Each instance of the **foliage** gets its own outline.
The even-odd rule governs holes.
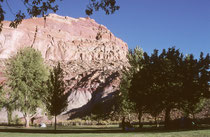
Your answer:
[[[89,15],[93,14],[94,9],[96,11],[98,11],[100,9],[104,11],[105,11],[105,12],[107,15],[112,14],[117,10],[119,10],[120,7],[118,6],[116,6],[116,0],[90,0],[90,2],[88,6],[87,4],[86,14]]]
[[[90,116],[92,120],[95,120],[99,122],[100,120],[105,119],[108,117],[106,116],[110,116],[106,114],[106,110],[104,110],[103,105],[103,103],[97,103],[99,104],[95,104],[92,110],[92,112]]]
[[[159,55],[158,50],[154,50],[150,57],[145,52],[141,65],[143,66],[140,71],[135,74],[134,75],[131,81],[131,85],[129,89],[129,96],[132,102],[134,102],[137,106],[141,106],[144,112],[149,112],[152,116],[156,117],[163,110],[165,110],[165,118],[166,126],[168,125],[170,118],[170,113],[171,109],[176,108],[182,109],[189,114],[194,114],[200,111],[203,105],[204,98],[209,98],[209,54],[204,58],[202,53],[199,61],[195,59],[192,55],[185,57],[179,51],[173,47],[168,49],[168,51],[164,50]]]
[[[129,89],[129,94],[131,101],[135,102],[137,106],[141,107],[142,111],[145,112],[149,112],[154,116],[158,115],[161,110],[162,110],[160,101],[160,87],[156,84],[157,80],[157,76],[153,75],[155,74],[158,74],[158,63],[151,63],[157,61],[157,52],[155,49],[154,53],[151,58],[145,53],[144,54],[141,64],[143,64],[141,70],[133,76],[131,83],[131,87]]]
[[[204,59],[203,54],[204,53],[201,53],[200,58],[200,60],[194,59],[194,57],[192,54],[187,56],[186,57],[183,64],[183,87],[182,96],[181,107],[187,115],[191,114],[193,115],[196,113],[200,112],[206,101],[205,102],[206,99],[204,98],[209,98],[209,63],[209,55],[207,55]]]
[[[2,21],[4,21],[5,13],[5,11],[1,4],[5,3],[7,5],[10,10],[10,12],[14,15],[15,19],[10,23],[10,27],[16,28],[22,21],[25,18],[27,13],[30,17],[36,17],[41,15],[46,21],[46,14],[50,11],[54,12],[55,13],[58,9],[58,5],[55,3],[63,0],[22,0],[18,2],[23,2],[23,3],[25,7],[27,12],[23,12],[25,9],[20,10],[16,13],[14,13],[7,0],[0,0],[0,33],[2,30],[3,25]],[[116,0],[90,0],[88,6],[87,4],[86,14],[89,15],[93,14],[93,10],[97,11],[100,9],[102,9],[107,14],[113,13],[120,8],[118,7],[120,6],[116,6]]]
[[[125,116],[134,111],[134,105],[129,99],[128,93],[128,89],[130,86],[130,79],[125,75],[123,75],[121,80],[120,87],[119,101],[119,110],[118,110],[121,115],[125,115]]]
[[[19,50],[16,55],[10,58],[6,66],[6,73],[8,80],[7,79],[7,84],[11,91],[10,99],[14,101],[14,103],[18,109],[22,112],[25,118],[26,122],[26,126],[29,126],[29,121],[32,116],[32,115],[36,113],[36,108],[40,106],[42,102],[41,98],[45,95],[45,91],[44,93],[42,89],[43,85],[43,82],[47,80],[48,74],[47,68],[45,66],[40,52],[32,48],[25,48],[20,50]]]
[[[135,51],[130,50],[127,56],[130,66],[130,67],[125,69],[122,76],[120,86],[120,90],[119,94],[117,98],[118,102],[117,105],[118,113],[125,116],[126,115],[135,111],[134,106],[136,105],[132,102],[131,102],[129,97],[128,90],[130,88],[131,84],[131,80],[134,74],[135,74],[140,70],[142,66],[141,67],[141,62],[143,54],[143,50],[137,46],[134,50]]]
[[[130,99],[129,93],[129,89],[131,85],[131,81],[134,75],[139,72],[142,67],[142,62],[143,50],[137,46],[133,51],[129,49],[129,54],[128,52],[127,56],[129,63],[130,66],[129,67],[124,69],[121,80],[119,93],[117,97],[117,104],[115,109],[118,114],[123,117],[122,120],[124,120],[127,115],[130,117],[130,114],[133,113],[138,113],[139,115],[139,124],[141,127],[141,122],[142,110],[141,106],[137,106],[139,105],[135,103],[137,102],[132,102]]]
[[[64,77],[63,70],[60,65],[60,63],[58,63],[58,65],[54,67],[52,71],[50,72],[50,76],[47,82],[47,86],[46,90],[47,92],[47,96],[45,96],[44,101],[46,105],[46,107],[48,111],[51,115],[55,116],[55,131],[56,129],[56,116],[60,114],[65,110],[68,105],[68,94],[65,93],[65,88]]]
[[[8,124],[9,125],[11,124],[12,120],[12,113],[16,108],[16,104],[14,103],[15,101],[15,97],[14,99],[15,93],[13,93],[13,91],[8,88],[6,83],[2,84],[5,86],[1,86],[0,92],[1,98],[0,96],[0,101],[1,107],[5,108],[7,112]]]

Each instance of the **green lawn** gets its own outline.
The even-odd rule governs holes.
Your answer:
[[[16,133],[0,132],[0,137],[100,137],[98,136],[103,137],[210,137],[210,130],[199,130],[197,131],[188,131],[176,132],[158,133],[80,133],[82,134],[78,133],[70,134],[72,133],[64,134],[54,134],[42,133],[44,134],[36,133]]]
[[[200,130],[180,131],[163,131],[155,130],[149,131],[129,132],[122,132],[120,128],[116,127],[108,126],[109,127],[101,126],[82,126],[76,127],[66,127],[58,128],[58,133],[51,133],[53,132],[52,127],[44,129],[37,128],[33,128],[27,129],[20,127],[21,128],[13,127],[0,127],[0,137],[210,137],[210,129]]]

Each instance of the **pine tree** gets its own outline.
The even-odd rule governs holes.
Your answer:
[[[55,117],[55,121],[54,126],[56,131],[56,125],[57,121],[56,117],[64,111],[68,105],[68,95],[69,94],[65,93],[65,86],[63,70],[60,65],[60,63],[58,63],[58,65],[52,68],[54,69],[50,72],[50,76],[47,82],[47,88],[46,86],[47,95],[44,99],[45,104],[47,109],[49,113]]]

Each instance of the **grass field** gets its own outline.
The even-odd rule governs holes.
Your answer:
[[[115,127],[93,126],[89,127],[85,127],[79,126],[81,127],[72,127],[58,128],[58,129],[57,133],[53,133],[52,127],[43,129],[37,128],[33,128],[27,129],[20,127],[19,128],[15,127],[0,127],[0,137],[210,137],[210,129],[182,131],[164,131],[158,130],[144,131],[126,132],[122,132],[120,128]]]
[[[103,137],[210,137],[210,130],[200,130],[196,131],[186,131],[176,132],[158,133],[122,133],[61,133],[55,134],[49,133],[16,133],[0,132],[0,137],[100,137],[98,136]]]

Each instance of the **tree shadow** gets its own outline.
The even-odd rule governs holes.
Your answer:
[[[104,92],[106,87],[107,89],[107,85],[110,85],[113,81],[114,80],[118,77],[119,77],[119,73],[117,72],[115,72],[106,78],[106,79],[104,83],[100,83],[96,90],[92,93],[92,97],[90,101],[86,104],[81,107],[73,109],[65,113],[64,115],[66,115],[70,114],[68,120],[76,118],[80,118],[91,114],[92,111],[95,106],[96,105],[101,103],[106,111],[111,111],[110,105],[112,105],[114,100],[113,99],[117,93],[118,92],[114,92],[108,93],[106,97],[102,97],[103,95],[103,90]],[[90,75],[92,75],[91,73]],[[86,77],[85,79],[87,79]]]

